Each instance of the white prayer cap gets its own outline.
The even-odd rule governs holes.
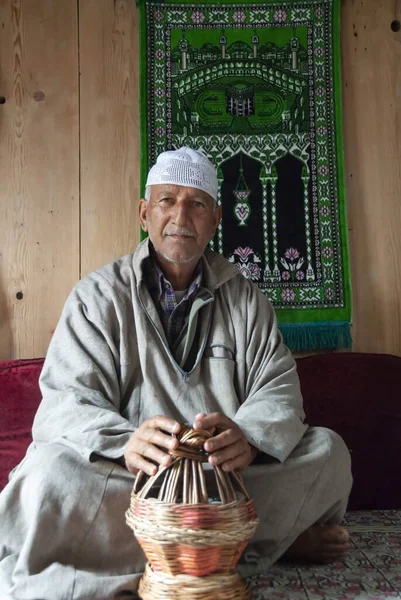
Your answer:
[[[166,151],[159,155],[155,164],[149,171],[146,186],[158,184],[172,184],[187,187],[191,187],[199,189],[207,193],[216,201],[217,197],[218,184],[217,179],[217,172],[215,167],[203,152],[187,147],[182,147],[176,150]]]

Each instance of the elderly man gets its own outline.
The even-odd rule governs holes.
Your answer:
[[[196,428],[216,428],[217,435],[205,443],[211,465],[219,464],[225,470],[241,469],[261,522],[242,560],[242,573],[266,569],[283,555],[302,560],[330,561],[342,557],[348,546],[348,533],[340,526],[351,485],[349,454],[342,440],[330,430],[306,426],[295,364],[279,333],[272,306],[256,286],[244,278],[232,264],[206,248],[221,219],[221,208],[216,206],[217,190],[216,169],[202,153],[188,148],[162,153],[149,173],[145,199],[140,201],[139,218],[149,237],[135,251],[87,276],[76,285],[67,301],[51,343],[40,380],[43,398],[33,425],[33,444],[0,497],[0,600],[78,600],[134,597],[145,559],[124,519],[134,478],[140,468],[150,475],[171,461],[168,451],[179,443],[170,435],[179,431],[181,422],[193,423]]]

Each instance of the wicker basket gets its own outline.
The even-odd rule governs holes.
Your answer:
[[[237,472],[225,473],[219,466],[214,467],[215,489],[208,489],[202,463],[207,462],[207,453],[203,451],[204,442],[213,435],[207,431],[194,430],[183,426],[179,435],[180,444],[177,450],[171,452],[173,460],[169,467],[161,467],[156,475],[149,478],[142,472],[138,473],[131,497],[130,507],[126,513],[127,524],[132,528],[149,562],[139,588],[139,594],[143,600],[181,599],[190,600],[210,599],[212,591],[218,590],[218,597],[225,600],[243,600],[248,597],[246,588],[235,571],[235,567],[245,547],[255,531],[258,521],[253,505]]]

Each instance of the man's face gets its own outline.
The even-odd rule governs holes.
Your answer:
[[[139,210],[139,215],[142,227],[149,235],[151,241],[157,253],[172,263],[183,264],[198,260],[203,253],[209,241],[215,233],[221,218],[221,207],[214,208],[214,200],[206,193],[198,189],[168,184],[151,185],[151,197],[149,201],[141,200]]]

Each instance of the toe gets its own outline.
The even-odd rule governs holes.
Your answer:
[[[326,543],[345,543],[349,542],[349,533],[345,528],[338,525],[329,525],[327,526],[323,525],[321,529],[321,536],[322,540]]]

